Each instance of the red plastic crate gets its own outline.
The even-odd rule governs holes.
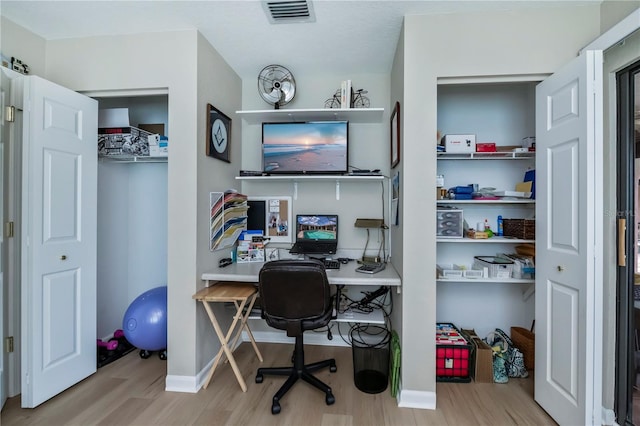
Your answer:
[[[471,346],[464,338],[457,327],[450,323],[438,323],[436,333],[436,381],[470,382]]]

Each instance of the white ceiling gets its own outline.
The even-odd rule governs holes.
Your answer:
[[[270,24],[260,1],[252,0],[169,1],[159,0],[131,1],[18,1],[0,0],[0,13],[10,20],[47,40],[104,35],[124,34],[191,29],[197,28],[243,79],[256,78],[260,70],[267,65],[276,63],[286,67],[295,75],[331,71],[336,74],[375,73],[389,73],[404,16],[410,14],[442,14],[477,11],[508,10],[537,7],[552,7],[601,3],[601,0],[493,1],[441,1],[419,0],[406,1],[334,0],[311,0],[316,18],[315,23]],[[166,52],[167,64],[171,64],[171,52]]]

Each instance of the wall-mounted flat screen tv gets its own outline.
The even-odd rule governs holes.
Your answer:
[[[345,174],[348,170],[348,121],[316,121],[308,122],[262,123],[262,156],[263,172],[270,174]]]

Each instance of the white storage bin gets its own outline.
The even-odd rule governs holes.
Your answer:
[[[487,268],[488,274],[488,278],[493,278],[506,279],[510,278],[513,270],[513,262],[504,258],[491,256],[474,256],[474,269],[482,270],[483,268]]]
[[[441,265],[437,265],[437,278],[462,278],[463,276],[464,269],[458,265],[452,264],[443,264]]]

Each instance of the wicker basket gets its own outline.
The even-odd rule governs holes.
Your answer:
[[[533,370],[535,365],[535,334],[527,329],[520,327],[511,327],[511,338],[514,344],[523,354],[525,367],[529,370]]]
[[[517,238],[522,239],[535,239],[535,219],[503,219],[503,232],[504,236],[508,236]]]

